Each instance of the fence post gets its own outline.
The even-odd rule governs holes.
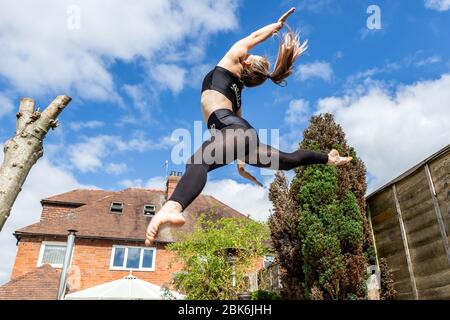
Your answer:
[[[392,188],[393,194],[397,212],[397,215],[401,231],[401,234],[405,251],[408,268],[409,273],[413,292],[414,299],[418,301],[418,293],[414,274],[413,269],[409,248],[406,231],[404,226],[401,209],[399,201],[397,196],[396,185],[394,184],[393,183]]]

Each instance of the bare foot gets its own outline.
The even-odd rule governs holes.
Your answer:
[[[185,219],[181,213],[167,209],[162,208],[151,220],[147,229],[145,244],[146,246],[150,246],[156,238],[159,229],[163,224],[182,225],[185,223]]]
[[[340,156],[338,151],[334,149],[328,154],[329,159],[327,164],[329,165],[338,166],[344,165],[349,163],[354,159],[351,157],[342,157]]]

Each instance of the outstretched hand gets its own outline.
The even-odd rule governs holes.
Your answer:
[[[237,160],[237,168],[240,175],[245,178],[253,182],[257,185],[264,188],[264,185],[260,182],[251,174],[247,171],[245,169],[245,163],[239,160]]]
[[[277,21],[280,22],[283,24],[284,24],[288,17],[296,11],[296,9],[297,8],[293,7],[291,9],[281,16],[279,20]]]

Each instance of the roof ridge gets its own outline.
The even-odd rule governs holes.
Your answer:
[[[106,190],[98,188],[99,189],[85,188],[77,188],[68,191],[57,194],[52,195],[41,199],[41,201],[55,201],[60,202],[77,203],[77,204],[82,202],[69,201],[65,200],[58,200],[54,198],[62,197],[65,195],[70,195],[79,192],[91,192],[106,193],[115,192],[112,190]]]
[[[164,189],[151,188],[135,187],[130,187],[120,190],[121,193],[121,191],[132,190],[138,190],[153,191],[157,191],[164,192]]]

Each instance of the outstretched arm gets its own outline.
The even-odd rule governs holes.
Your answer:
[[[295,8],[291,8],[291,9],[281,16],[278,22],[270,24],[252,33],[248,36],[242,39],[235,43],[227,54],[235,60],[239,60],[240,58],[245,57],[250,50],[257,45],[263,42],[283,27],[286,20],[291,14],[295,12]]]
[[[245,163],[239,160],[237,160],[237,168],[240,175],[245,178],[253,182],[258,185],[258,186],[263,187],[263,184],[259,182],[256,178],[247,171],[245,169]]]
[[[252,33],[248,36],[242,39],[233,45],[234,49],[238,48],[246,52],[250,51],[254,47],[259,44],[263,42],[283,27],[283,22],[277,22],[268,25]]]

